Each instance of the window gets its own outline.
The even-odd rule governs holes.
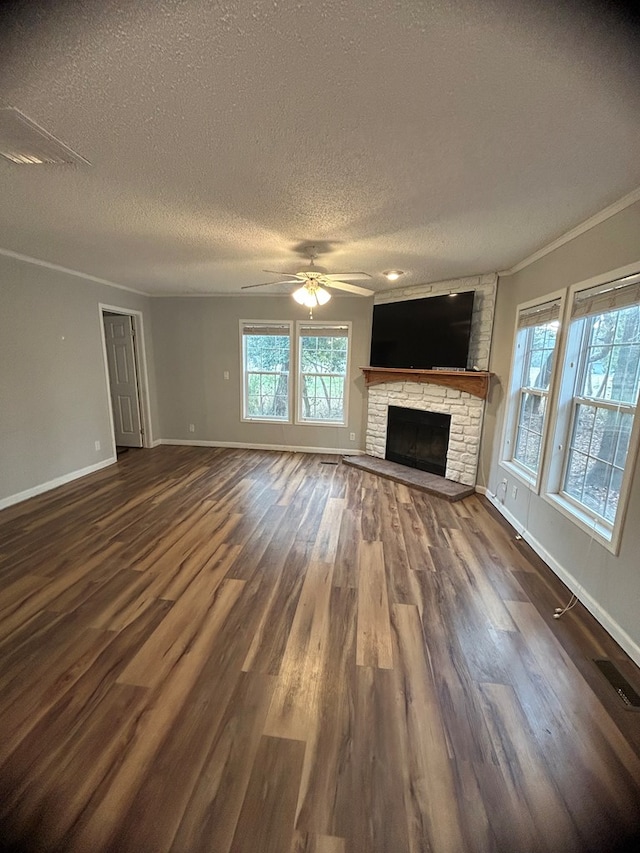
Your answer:
[[[249,420],[279,421],[290,422],[290,372],[291,350],[291,323],[251,323],[245,322],[241,324],[244,386],[243,403],[243,418]]]
[[[618,510],[637,403],[640,380],[640,284],[623,284],[576,293],[574,298],[569,343],[569,357],[577,355],[561,494],[591,516],[613,528]]]
[[[298,418],[300,422],[333,423],[345,424],[345,395],[348,360],[348,325],[330,325],[307,323],[298,325],[299,354],[298,359],[299,370],[298,379]]]
[[[507,418],[504,447],[504,460],[518,476],[537,487],[547,426],[548,402],[559,332],[562,297],[558,297],[541,303],[527,304],[518,309],[514,354],[510,390],[510,400]]]
[[[296,347],[292,347],[293,323],[286,321],[241,321],[243,393],[242,420],[289,423],[295,422],[299,424],[347,424],[347,382],[349,358],[350,323],[297,322],[296,327]],[[291,377],[296,377],[295,385]]]
[[[549,476],[549,498],[565,513],[615,551],[620,534],[627,490],[638,441],[635,419],[640,385],[640,274],[586,289],[574,289],[556,424],[553,456]]]

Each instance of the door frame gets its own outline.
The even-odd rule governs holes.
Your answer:
[[[154,446],[151,425],[151,415],[148,377],[143,319],[143,315],[141,311],[108,304],[100,302],[98,306],[100,331],[101,336],[104,367],[105,385],[107,395],[112,445],[112,454],[115,460],[117,454],[115,436],[115,428],[111,398],[110,377],[107,356],[106,337],[104,327],[104,319],[105,313],[112,313],[131,316],[133,320],[134,332],[134,352],[138,384],[138,398],[143,434],[143,448],[150,448]]]

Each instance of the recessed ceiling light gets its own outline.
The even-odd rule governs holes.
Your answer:
[[[383,274],[389,281],[393,281],[397,280],[400,276],[404,274],[404,271],[395,269],[394,269],[383,272]]]

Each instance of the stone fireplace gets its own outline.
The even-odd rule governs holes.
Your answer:
[[[428,412],[450,418],[443,473],[446,478],[470,486],[475,486],[485,402],[481,397],[455,387],[445,387],[430,381],[412,381],[406,377],[390,377],[389,381],[379,382],[368,386],[368,398],[366,454],[380,458],[387,458],[387,440],[389,409],[399,407],[421,413]],[[497,278],[494,274],[409,288],[402,291],[392,291],[376,296],[376,302],[393,301],[454,292],[465,289],[474,289],[475,294],[470,346],[469,365],[488,370],[490,344]]]
[[[388,407],[400,407],[425,412],[432,412],[450,416],[450,423],[444,477],[468,485],[475,485],[484,404],[483,400],[465,392],[429,384],[420,384],[409,382],[390,382],[369,387],[366,454],[386,459],[388,418]]]

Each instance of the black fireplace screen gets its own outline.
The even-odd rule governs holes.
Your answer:
[[[388,406],[387,437],[385,459],[404,465],[444,476],[446,471],[446,460],[449,438],[451,415],[399,407]]]

